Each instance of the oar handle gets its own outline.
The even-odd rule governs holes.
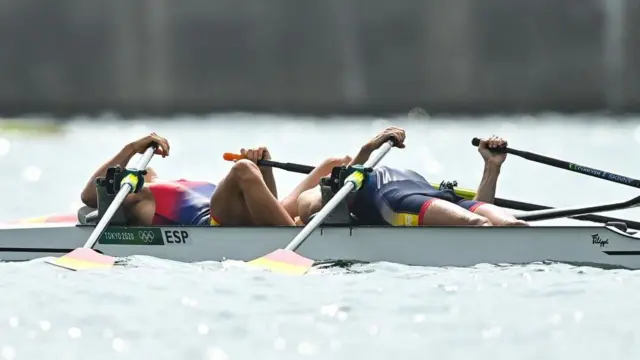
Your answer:
[[[514,149],[509,147],[505,147],[490,149],[495,152],[502,152],[515,155],[531,161],[570,171],[597,178],[637,188],[640,188],[640,180],[631,178],[621,175],[580,165],[573,163],[521,150]],[[478,138],[472,138],[472,145],[479,146],[481,140]]]
[[[286,163],[278,162],[270,160],[259,160],[258,163],[259,166],[268,166],[277,168],[292,172],[307,174],[311,173],[314,169],[314,167],[310,166],[292,163]],[[228,153],[223,153],[223,159],[229,161],[233,161],[237,160],[242,159],[242,156],[238,154]]]

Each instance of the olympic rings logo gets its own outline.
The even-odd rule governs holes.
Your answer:
[[[146,243],[150,243],[154,241],[155,236],[154,232],[149,230],[145,230],[147,231],[138,231],[138,235],[141,240]]]

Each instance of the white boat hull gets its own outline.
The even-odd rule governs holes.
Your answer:
[[[298,250],[301,255],[316,260],[336,259],[369,262],[382,261],[421,266],[471,266],[483,263],[498,264],[517,264],[550,261],[607,267],[640,269],[640,238],[612,227],[595,226],[537,227],[414,227],[326,227],[316,230]],[[123,228],[111,227],[103,235],[95,248],[106,254],[121,257],[144,255],[185,262],[236,260],[248,261],[287,245],[302,228],[296,227],[165,227]],[[83,245],[92,230],[93,226],[77,226],[70,224],[20,226],[0,228],[0,259],[7,261],[21,261],[50,256],[59,256]]]

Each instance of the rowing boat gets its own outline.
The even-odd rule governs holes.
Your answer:
[[[298,250],[301,255],[316,260],[354,260],[364,262],[388,262],[421,266],[452,266],[463,267],[486,263],[493,264],[518,264],[548,261],[612,268],[640,269],[640,236],[631,231],[624,231],[611,225],[575,226],[486,227],[384,227],[343,226],[323,226],[315,230],[310,237]],[[103,253],[119,257],[143,255],[184,262],[235,260],[248,261],[272,250],[281,248],[300,231],[300,227],[127,227],[110,226],[101,236],[95,248]],[[83,245],[95,226],[63,222],[53,223],[3,225],[0,229],[0,259],[7,261],[22,261],[51,256],[59,256]]]
[[[528,222],[567,217],[603,223],[577,226],[484,227],[401,227],[356,225],[343,198],[325,210],[333,200],[333,195],[340,192],[346,168],[335,168],[327,182],[320,183],[325,207],[318,213],[319,219],[313,227],[210,227],[181,226],[167,227],[150,226],[142,227],[126,226],[125,216],[109,206],[122,192],[113,185],[124,183],[122,169],[108,169],[107,176],[96,182],[100,209],[82,208],[77,215],[46,217],[20,223],[0,225],[0,261],[22,261],[71,253],[74,249],[91,248],[110,256],[123,257],[142,255],[184,262],[219,261],[229,260],[250,261],[276,249],[295,250],[298,256],[316,260],[345,260],[363,262],[389,262],[419,266],[448,266],[463,267],[481,264],[522,264],[548,261],[613,268],[640,269],[640,235],[628,227],[639,223],[589,214],[640,206],[640,195],[626,201],[591,206],[556,209],[534,205],[546,209],[515,216]],[[633,179],[520,150],[505,148],[501,150],[530,160],[639,188],[640,180]],[[309,166],[269,161],[268,165],[298,172],[309,173],[313,168]],[[454,189],[459,196],[472,199],[476,194],[464,189]],[[154,152],[150,147],[145,153],[146,163],[137,167],[144,168]],[[478,146],[480,139],[474,139],[471,144]],[[496,198],[506,204],[515,202]],[[385,155],[380,155],[372,167]],[[392,147],[389,143],[385,153]]]

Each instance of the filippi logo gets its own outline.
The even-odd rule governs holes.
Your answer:
[[[592,239],[592,244],[597,245],[601,246],[599,247],[604,247],[609,244],[609,239],[604,239],[599,236],[599,234],[593,234],[591,235]]]

